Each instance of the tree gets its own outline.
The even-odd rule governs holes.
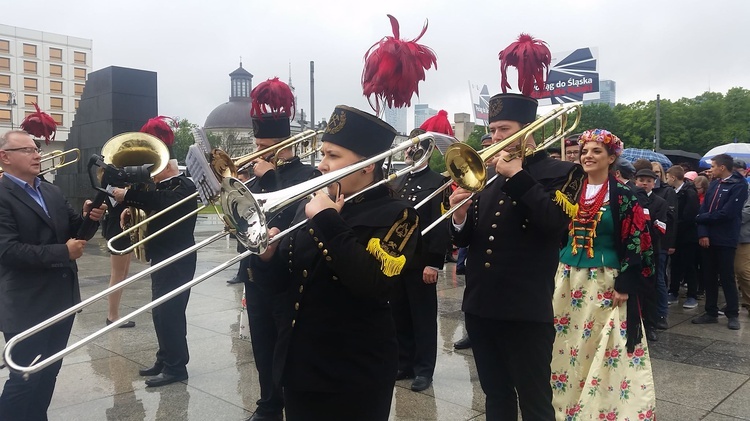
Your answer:
[[[176,125],[172,124],[172,127],[175,133],[175,140],[172,148],[176,158],[180,163],[184,164],[189,147],[195,143],[195,139],[192,132],[192,128],[198,128],[197,124],[190,123],[187,119],[182,119],[178,121]],[[222,140],[220,136],[210,133],[206,133],[208,140],[212,148],[222,147]]]
[[[582,107],[581,113],[582,113],[580,122],[575,132],[582,132],[586,130],[597,128],[608,130],[613,133],[618,133],[620,128],[618,119],[615,110],[607,104],[599,103],[595,104],[589,104]]]

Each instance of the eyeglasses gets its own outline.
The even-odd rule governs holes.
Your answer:
[[[35,152],[41,154],[42,150],[41,148],[31,147],[21,147],[22,148],[1,149],[4,151],[18,151],[28,155],[35,153]]]
[[[566,156],[576,156],[580,154],[581,153],[577,150],[573,150],[571,151],[567,151],[565,152]]]

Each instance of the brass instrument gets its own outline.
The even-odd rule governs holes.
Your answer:
[[[237,177],[238,170],[247,166],[255,160],[270,153],[275,154],[284,149],[302,144],[306,142],[310,145],[304,156],[308,156],[316,151],[317,136],[322,133],[321,131],[307,130],[278,143],[268,148],[235,158],[230,158],[226,151],[216,148],[211,151],[210,167],[212,171],[219,181],[229,177]],[[150,239],[166,231],[209,206],[209,204],[198,206],[196,210],[185,215],[161,229],[146,236],[141,236],[137,242],[132,242],[130,247],[120,250],[113,247],[113,243],[118,239],[126,235],[131,236],[132,241],[134,231],[141,230],[150,222],[188,201],[196,201],[200,194],[196,193],[183,199],[167,208],[137,222],[133,224],[121,233],[109,240],[108,247],[112,253],[121,255],[126,254],[139,247],[143,247]],[[211,202],[217,201],[218,197],[210,198]]]
[[[515,147],[509,159],[528,156],[546,149],[556,142],[562,142],[579,124],[582,112],[581,104],[570,104],[557,107],[547,114],[539,118],[504,140],[488,146],[478,152],[464,143],[456,143],[448,147],[445,154],[446,171],[452,180],[447,182],[432,194],[416,205],[417,209],[448,187],[454,182],[462,188],[474,192],[469,197],[445,212],[435,221],[422,231],[422,235],[426,234],[444,219],[450,216],[476,194],[485,188],[488,183],[486,163],[502,151]],[[528,148],[528,142],[533,133],[541,129],[547,124],[559,121],[559,126],[553,133],[533,148]],[[575,118],[572,124],[568,127],[568,118],[571,113],[575,113]]]
[[[72,164],[76,162],[80,159],[80,151],[77,147],[69,150],[63,151],[53,151],[42,155],[40,163],[50,161],[50,167],[40,171],[39,175],[44,175],[48,173]],[[76,155],[71,159],[65,156],[71,153]],[[55,166],[55,159],[60,160]]]
[[[302,222],[269,239],[267,233],[268,228],[265,221],[275,213],[295,203],[299,199],[309,195],[371,165],[390,157],[423,140],[443,136],[435,133],[427,133],[411,139],[389,150],[360,162],[279,191],[267,194],[252,195],[239,179],[228,177],[222,181],[221,202],[226,213],[224,220],[226,225],[224,231],[216,234],[110,287],[72,307],[16,335],[7,342],[2,354],[5,365],[13,372],[22,374],[26,379],[30,374],[38,372],[106,333],[117,328],[131,319],[167,301],[252,254],[262,253],[271,244],[277,241],[292,230],[306,222]],[[48,327],[66,319],[83,308],[176,261],[228,235],[230,231],[237,231],[237,237],[247,246],[248,250],[211,269],[172,291],[122,317],[111,324],[83,338],[54,354],[43,359],[39,356],[28,366],[22,366],[15,363],[12,358],[12,349],[20,342]],[[347,200],[392,180],[393,177],[388,177],[351,196]],[[420,161],[404,169],[398,176],[424,162]],[[424,153],[426,160],[432,153]]]

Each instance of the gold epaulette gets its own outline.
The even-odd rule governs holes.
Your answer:
[[[406,263],[406,257],[401,253],[418,225],[418,215],[405,208],[401,216],[392,226],[386,236],[382,239],[374,237],[369,240],[366,249],[372,255],[381,263],[381,271],[387,276],[392,277],[400,274]]]

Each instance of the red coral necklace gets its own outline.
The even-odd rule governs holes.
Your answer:
[[[576,220],[583,224],[587,224],[593,221],[596,217],[605,200],[608,189],[608,182],[605,182],[596,194],[592,198],[588,199],[586,197],[586,193],[589,182],[586,178],[583,183],[581,195],[579,199],[579,205]]]

